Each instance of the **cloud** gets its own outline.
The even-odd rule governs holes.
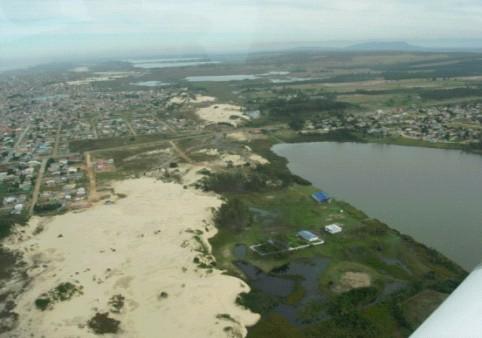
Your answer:
[[[403,40],[477,38],[482,37],[482,3],[478,0],[339,0],[335,1],[317,0],[243,0],[237,1],[219,0],[44,0],[17,0],[0,2],[0,46],[4,55],[46,53],[41,51],[42,43],[57,39],[60,48],[91,50],[102,49],[98,42],[113,38],[119,50],[127,50],[132,47],[149,49],[150,45],[169,47],[192,45],[201,45],[211,48],[258,45],[269,42],[348,40]],[[76,46],[74,37],[82,37]],[[115,48],[109,43],[109,49]]]

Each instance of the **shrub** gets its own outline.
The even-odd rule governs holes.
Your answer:
[[[120,313],[121,309],[124,307],[125,303],[125,297],[120,294],[119,294],[112,296],[110,300],[109,299],[109,304],[111,307],[111,311],[114,313]]]
[[[252,217],[250,212],[248,208],[239,198],[230,199],[219,208],[216,212],[214,216],[214,220],[217,227],[222,228],[228,228],[235,231],[240,231],[250,225],[252,221]]]
[[[80,288],[70,282],[60,283],[57,287],[41,295],[34,301],[35,305],[38,309],[43,311],[50,307],[57,302],[70,300],[74,295],[82,293]]]
[[[42,297],[35,299],[35,305],[39,310],[43,311],[47,309],[51,303],[51,300],[47,297],[44,298]]]
[[[95,316],[90,319],[87,323],[88,327],[96,334],[107,334],[111,333],[114,334],[119,331],[120,321],[109,317],[109,313],[108,312],[104,313],[96,313]]]

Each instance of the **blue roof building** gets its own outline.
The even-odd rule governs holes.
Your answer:
[[[305,240],[305,241],[310,242],[314,242],[319,240],[319,237],[311,232],[306,230],[303,230],[298,232],[298,236]]]
[[[329,201],[330,199],[330,198],[326,193],[319,191],[321,192],[314,192],[316,193],[312,194],[312,198],[317,202],[319,203],[323,203]]]

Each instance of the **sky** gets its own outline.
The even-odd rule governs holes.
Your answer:
[[[216,53],[224,51],[246,51],[298,43],[329,45],[336,42],[345,43],[368,41],[407,41],[413,43],[453,43],[459,41],[482,41],[482,0],[476,0],[251,0],[27,0],[0,0],[0,63],[27,60],[44,61],[94,56],[143,55],[151,53],[186,53],[193,52]]]

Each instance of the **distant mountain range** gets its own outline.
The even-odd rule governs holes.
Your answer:
[[[345,48],[349,50],[360,51],[417,51],[428,50],[425,48],[421,47],[409,44],[409,43],[401,41],[402,42],[371,42],[356,44],[347,47]]]

